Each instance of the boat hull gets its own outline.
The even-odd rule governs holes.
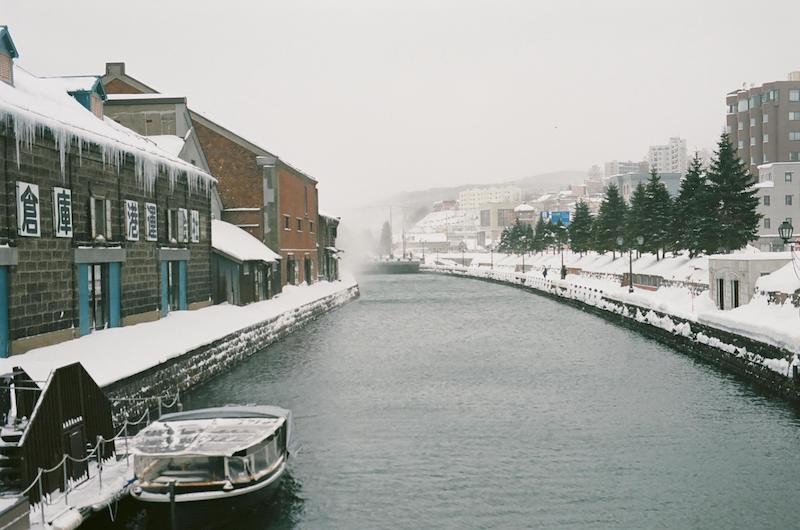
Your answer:
[[[148,518],[157,524],[156,528],[167,530],[184,530],[218,528],[223,527],[239,514],[246,512],[266,503],[274,494],[280,484],[281,478],[285,471],[285,462],[275,473],[257,483],[229,491],[213,491],[176,494],[174,506],[175,514],[173,523],[172,506],[167,495],[163,494],[142,493],[137,495],[133,493],[132,497],[141,503],[148,512]]]

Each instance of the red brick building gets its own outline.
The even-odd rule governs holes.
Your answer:
[[[288,164],[272,153],[194,111],[190,111],[193,131],[199,140],[211,173],[218,179],[217,190],[223,205],[222,220],[243,228],[281,255],[280,276],[282,285],[316,282],[320,272],[317,244],[318,216],[318,197],[315,179]],[[107,63],[103,84],[108,94],[156,93],[155,90],[126,74],[124,63]]]

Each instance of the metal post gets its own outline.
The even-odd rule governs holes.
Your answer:
[[[129,461],[128,428],[128,423],[126,418],[124,425],[124,436],[125,450],[126,468],[129,468]]]
[[[632,247],[629,251],[629,293],[633,293],[634,291],[633,285],[632,268]]]
[[[98,465],[98,477],[100,489],[101,491],[103,486],[102,479],[103,462],[102,451],[102,441],[103,439],[101,435],[97,435],[97,451],[96,453]]]
[[[160,395],[158,398],[158,418],[160,419],[162,415],[162,398]]]
[[[172,530],[178,530],[177,519],[176,504],[175,499],[176,493],[175,489],[176,485],[175,480],[171,480],[169,483],[169,491],[170,513],[170,518],[171,526]]]
[[[68,498],[69,488],[67,468],[67,457],[65,454],[62,459],[63,467],[64,495],[64,499],[65,505],[68,505]]]
[[[490,248],[490,267],[493,271],[493,248],[494,247]]]
[[[150,418],[150,413],[149,404],[148,406],[145,402],[147,408],[146,409],[146,425],[148,425],[151,423]]]
[[[39,494],[40,498],[39,499],[41,510],[41,522],[43,527],[46,527],[45,508],[44,496],[43,492],[42,479],[42,468],[38,468],[38,484]]]

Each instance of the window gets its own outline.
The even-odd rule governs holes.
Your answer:
[[[800,152],[790,152],[789,151],[788,156],[789,161],[800,161]]]
[[[166,242],[173,244],[179,242],[178,233],[178,228],[179,224],[178,215],[178,209],[169,209],[167,213],[167,231],[168,241]]]
[[[764,153],[762,157],[762,163],[766,163],[768,162],[768,158],[766,153]]]
[[[785,182],[789,183],[792,182],[793,173],[791,172],[785,172]]]
[[[769,139],[769,135],[766,133],[764,133],[763,136],[763,143],[768,143]]]
[[[800,140],[800,131],[792,131],[794,132],[789,132],[789,140],[792,141],[796,141]]]
[[[739,280],[731,280],[732,307],[735,308],[739,306]]]
[[[290,218],[288,215],[284,215],[284,230],[290,230]]]
[[[748,110],[748,100],[746,99],[742,99],[738,101],[738,111],[740,112],[744,112]]]
[[[790,206],[792,205],[793,200],[793,196],[790,194],[785,196],[785,205]]]
[[[770,206],[770,196],[768,195],[764,195],[763,197],[762,204],[765,206]]]
[[[739,150],[742,150],[744,146],[744,144],[742,140],[739,140],[737,146]]]
[[[756,145],[756,140],[755,136],[751,136],[750,141],[750,145],[751,147]]]
[[[800,89],[790,89],[789,92],[789,101],[796,102],[800,102]]]
[[[800,112],[789,112],[789,120],[792,121],[800,121]]]
[[[302,231],[302,218],[297,218],[296,221],[297,227],[297,231]]]
[[[732,114],[736,112],[736,105],[731,105],[733,104],[729,105],[728,106],[728,114]]]
[[[755,127],[756,123],[756,121],[755,117],[751,117],[750,120],[750,127]]]
[[[313,221],[309,221],[309,232],[312,233],[314,232],[314,225]]]
[[[167,302],[169,311],[174,311],[180,309],[180,280],[179,271],[180,265],[178,261],[167,261]]]
[[[110,200],[106,200],[102,197],[91,197],[90,202],[90,210],[92,234],[93,240],[99,236],[103,236],[106,240],[110,240],[112,236],[111,223],[111,204]]]
[[[770,229],[771,227],[771,223],[770,218],[766,218],[766,216],[763,220],[763,224],[765,229]]]
[[[764,112],[762,119],[762,123],[768,123],[769,119],[769,115],[765,113]]]
[[[307,216],[308,213],[308,188],[304,186],[304,211]]]
[[[732,127],[730,125],[726,125],[726,133],[730,135],[732,132]]]
[[[743,131],[744,126],[744,122],[740,121],[738,123],[738,131]]]

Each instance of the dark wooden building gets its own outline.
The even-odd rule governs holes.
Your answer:
[[[318,248],[320,268],[320,278],[329,281],[334,281],[339,279],[339,271],[340,251],[336,246],[336,242],[340,218],[320,213],[319,217]]]
[[[281,291],[280,270],[280,256],[271,250],[251,234],[232,224],[218,220],[212,220],[212,290],[214,303],[227,302],[236,305],[244,305],[254,302],[268,299]]]

